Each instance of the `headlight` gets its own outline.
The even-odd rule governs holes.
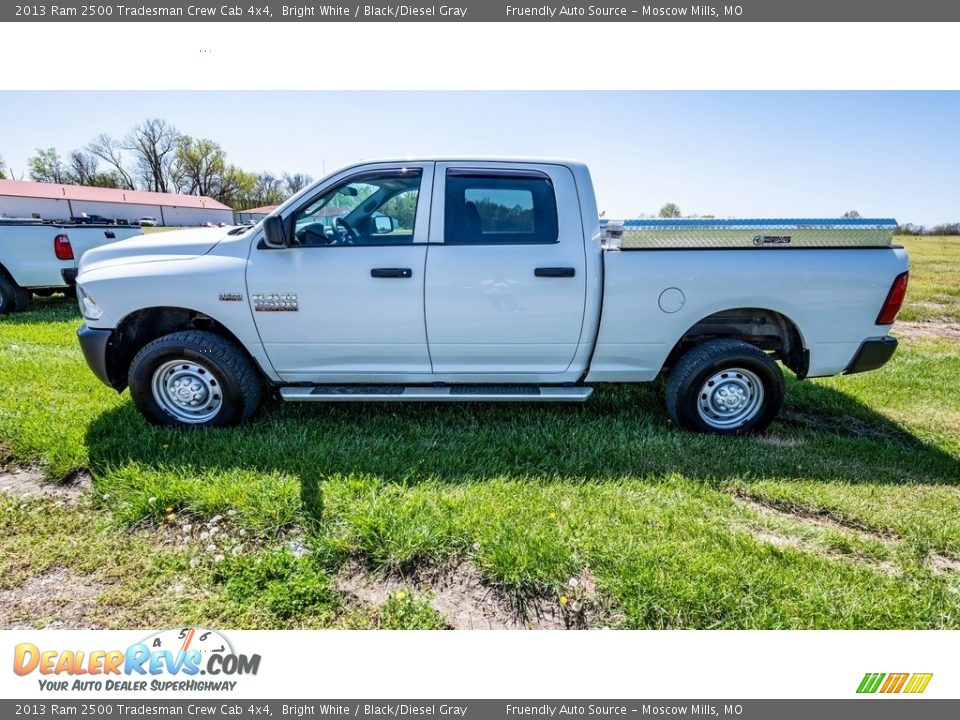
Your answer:
[[[97,304],[93,298],[83,291],[82,287],[78,285],[76,287],[80,312],[85,319],[96,321],[103,315],[103,309]]]

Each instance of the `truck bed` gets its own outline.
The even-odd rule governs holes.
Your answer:
[[[637,219],[600,221],[605,247],[627,250],[638,249],[682,249],[765,248],[777,249],[801,247],[806,248],[890,247],[897,223],[892,219],[827,219],[759,218],[752,219]]]

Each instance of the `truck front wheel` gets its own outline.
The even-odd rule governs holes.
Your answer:
[[[784,393],[784,379],[780,368],[771,357],[755,346],[739,340],[721,339],[706,342],[693,348],[680,358],[669,374],[666,386],[666,406],[670,417],[677,426],[690,430],[725,435],[737,435],[762,431],[772,422],[782,404]]]
[[[188,427],[233,425],[250,418],[260,404],[261,394],[260,380],[256,369],[246,353],[232,341],[212,332],[189,330],[175,332],[152,341],[139,351],[131,364],[127,381],[135,405],[149,422],[159,425]]]

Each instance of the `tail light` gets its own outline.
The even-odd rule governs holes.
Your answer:
[[[69,238],[66,234],[60,234],[54,237],[54,247],[55,255],[58,260],[74,260],[74,253]]]
[[[876,320],[876,325],[889,325],[893,324],[900,309],[904,301],[908,283],[908,272],[904,272],[897,276],[892,285],[880,312]]]

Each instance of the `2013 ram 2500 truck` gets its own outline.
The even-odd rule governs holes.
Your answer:
[[[889,332],[906,290],[908,255],[891,244],[893,220],[705,220],[601,222],[588,168],[570,161],[498,161],[457,159],[361,163],[336,172],[298,194],[253,228],[191,230],[101,247],[83,256],[77,291],[86,324],[77,332],[88,363],[101,380],[121,392],[128,385],[135,404],[150,422],[178,426],[231,425],[253,415],[267,386],[289,401],[584,401],[598,382],[649,382],[666,373],[666,405],[673,422],[685,428],[728,435],[767,427],[783,401],[784,381],[777,359],[801,378],[865,371],[884,365],[897,347]]]

